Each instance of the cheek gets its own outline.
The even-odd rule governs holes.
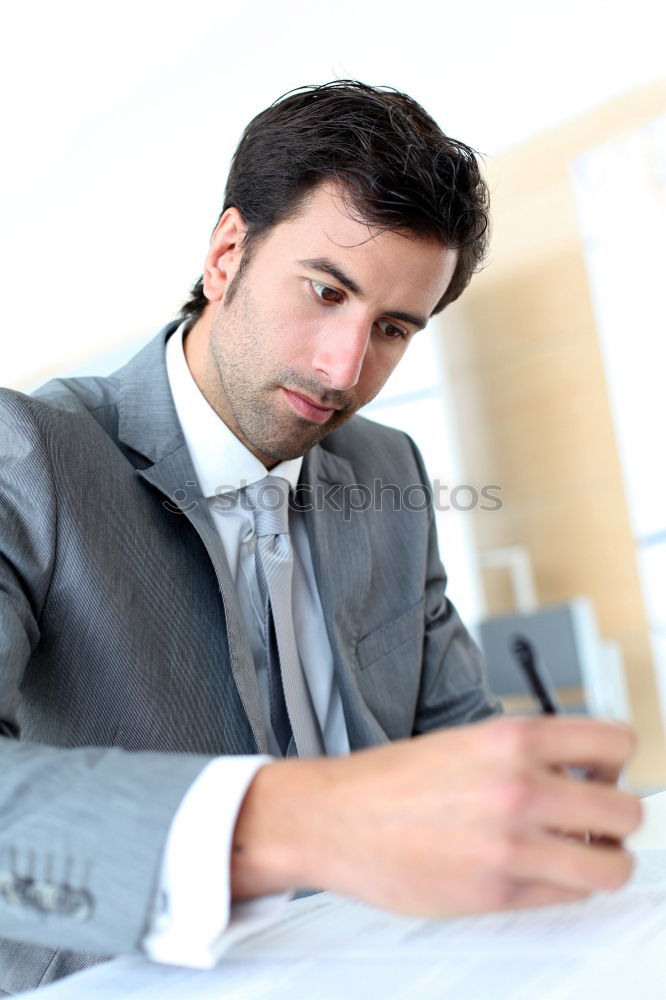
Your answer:
[[[274,341],[275,348],[280,357],[300,361],[309,364],[323,331],[323,322],[319,319],[311,319],[305,320],[295,311],[292,318],[282,323]]]

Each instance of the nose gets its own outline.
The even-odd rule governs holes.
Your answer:
[[[336,324],[335,328],[327,327],[318,338],[312,364],[314,370],[324,375],[332,388],[338,390],[350,389],[357,384],[367,351],[371,327],[364,323],[353,324],[347,321]]]

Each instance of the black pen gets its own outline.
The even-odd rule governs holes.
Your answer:
[[[536,659],[532,645],[524,636],[515,635],[511,643],[511,649],[527,680],[532,693],[541,706],[542,715],[556,715],[559,711],[557,704],[537,666]],[[590,778],[590,774],[585,768],[573,767],[568,767],[567,771],[571,777],[586,780]],[[586,844],[591,843],[591,836],[589,832],[585,832],[582,836],[582,841]]]
[[[540,705],[543,714],[558,714],[558,707],[544,679],[541,675],[537,666],[534,650],[530,642],[523,635],[515,635],[511,643],[511,650],[522,670],[527,680],[532,693]]]

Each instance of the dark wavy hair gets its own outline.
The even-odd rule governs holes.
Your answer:
[[[246,225],[242,260],[236,279],[240,278],[261,240],[275,225],[296,216],[303,200],[320,182],[338,183],[352,217],[385,231],[405,229],[420,237],[436,239],[460,253],[451,281],[434,314],[459,297],[486,256],[488,233],[488,190],[472,148],[445,135],[423,108],[410,97],[390,87],[373,87],[354,80],[338,80],[321,85],[298,88],[282,96],[248,123],[232,160],[221,216],[231,205],[238,209]],[[181,316],[198,318],[208,303],[200,276],[181,310]]]

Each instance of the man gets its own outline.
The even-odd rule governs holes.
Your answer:
[[[156,959],[206,966],[220,956],[238,925],[281,903],[297,887],[326,887],[406,913],[442,915],[563,902],[624,883],[632,867],[621,841],[640,821],[637,800],[613,786],[634,742],[626,727],[587,720],[492,718],[498,707],[485,685],[478,653],[445,596],[431,510],[414,511],[398,501],[408,486],[427,483],[420,458],[409,438],[352,415],[377,393],[420,328],[464,289],[485,251],[486,191],[472,150],[446,137],[417,103],[397,92],[342,81],[289,94],[250,122],[237,151],[203,271],[183,314],[113,377],[56,380],[30,398],[6,389],[1,400],[2,503],[0,507],[0,746],[0,995],[10,995],[122,951],[141,950]],[[397,491],[370,511],[353,511],[345,497],[379,483]],[[589,768],[589,783],[570,777],[571,766]]]

